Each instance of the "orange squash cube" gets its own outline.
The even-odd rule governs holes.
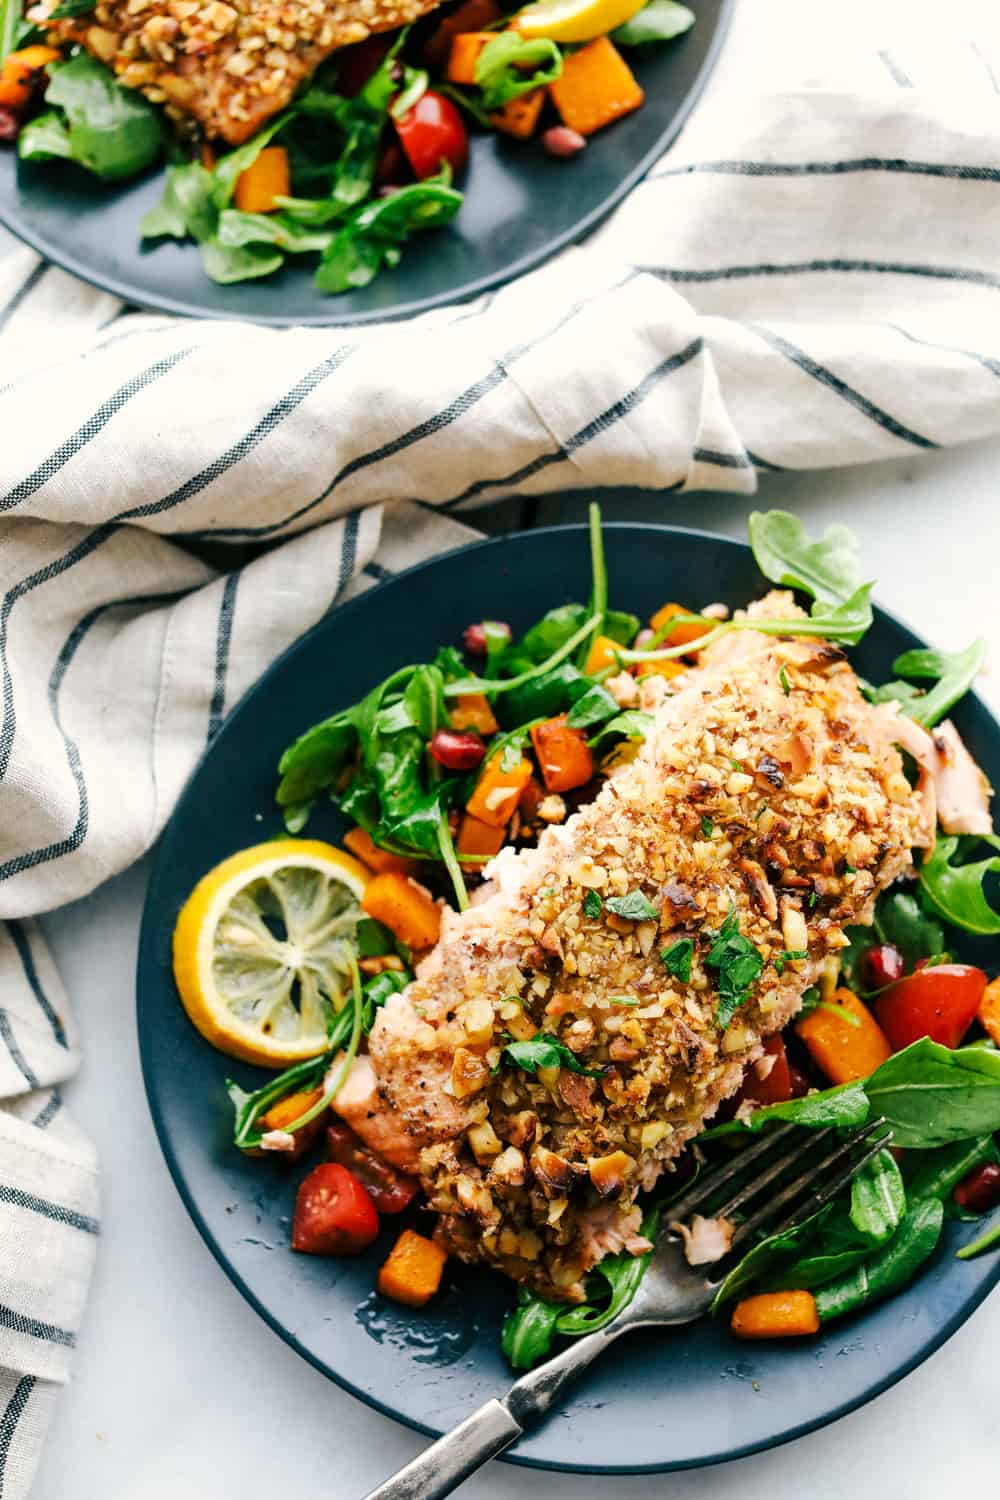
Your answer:
[[[456,843],[457,851],[461,854],[488,860],[498,853],[505,840],[506,830],[503,825],[498,826],[487,823],[466,812],[462,819]]]
[[[821,1325],[812,1293],[804,1289],[760,1294],[745,1299],[738,1303],[732,1314],[731,1330],[738,1337],[752,1339],[769,1339],[802,1336],[816,1333]]]
[[[488,762],[466,806],[466,811],[478,820],[496,827],[502,827],[509,821],[517,807],[523,789],[531,779],[532,767],[528,759],[522,756],[518,764],[510,771],[505,771],[501,768],[502,752]]]
[[[459,695],[449,710],[449,717],[453,728],[461,731],[472,730],[487,738],[498,730],[498,725],[490,705],[485,695],[477,693]]]
[[[593,758],[585,735],[580,731],[567,726],[566,715],[561,715],[534,727],[531,731],[532,740],[545,786],[550,793],[559,793],[584,785],[593,776]]]
[[[795,1025],[796,1033],[805,1044],[815,1062],[834,1085],[866,1078],[887,1060],[893,1051],[890,1044],[871,1011],[847,988],[839,988],[834,993],[831,1004],[836,1009],[828,1009],[820,1005]]]
[[[265,147],[253,162],[237,179],[234,195],[234,206],[240,211],[250,213],[270,213],[278,207],[276,198],[290,194],[290,172],[288,154],[283,146]]]
[[[416,875],[420,862],[390,852],[379,847],[365,830],[359,826],[350,830],[343,841],[346,848],[370,869],[378,873],[392,871],[408,875]]]
[[[382,1295],[411,1307],[423,1307],[435,1294],[439,1288],[447,1258],[446,1252],[434,1242],[408,1229],[403,1231],[377,1276],[377,1288]]]
[[[456,35],[452,41],[446,76],[449,82],[466,85],[474,85],[476,81],[476,65],[480,54],[489,41],[493,40],[495,34],[490,32],[466,32]]]
[[[395,871],[388,871],[375,876],[366,887],[362,899],[362,906],[366,913],[388,927],[398,939],[412,949],[419,950],[429,948],[437,942],[440,930],[441,914],[440,908],[426,889],[410,877]]]
[[[665,647],[674,647],[694,643],[715,628],[715,622],[691,622],[677,626],[666,635],[661,643]],[[668,603],[663,606],[651,617],[650,624],[654,631],[658,631],[670,620],[680,615],[693,614],[693,611],[678,603]]]
[[[585,136],[589,136],[624,115],[640,107],[644,100],[644,93],[625,61],[608,37],[603,36],[564,57],[561,76],[549,86],[550,94],[563,123]]]
[[[592,641],[583,670],[586,675],[594,675],[608,668],[618,669],[617,653],[624,649],[620,643],[604,635],[598,635]]]
[[[527,139],[532,136],[536,128],[546,97],[545,87],[539,87],[511,100],[500,109],[491,114],[490,121],[494,128],[517,139]]]

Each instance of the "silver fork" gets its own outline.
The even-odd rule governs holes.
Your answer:
[[[708,1310],[720,1283],[686,1261],[681,1237],[672,1227],[661,1231],[653,1256],[636,1294],[615,1320],[596,1332],[576,1339],[557,1355],[517,1380],[501,1399],[491,1399],[371,1493],[364,1500],[442,1500],[485,1463],[515,1442],[530,1425],[547,1415],[568,1385],[623,1333],[639,1327],[676,1326],[693,1322]],[[882,1117],[839,1139],[833,1127],[817,1132],[797,1132],[791,1123],[772,1128],[726,1163],[701,1176],[664,1212],[672,1225],[710,1205],[713,1218],[748,1212],[735,1231],[726,1264],[756,1234],[779,1232],[801,1222],[840,1192],[866,1163],[892,1140]],[[746,1167],[758,1163],[757,1174],[745,1178]],[[754,1203],[768,1187],[773,1189],[757,1207]],[[817,1160],[817,1149],[825,1142],[829,1149]]]

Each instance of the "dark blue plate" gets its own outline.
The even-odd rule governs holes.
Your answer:
[[[456,1267],[444,1294],[424,1312],[411,1312],[379,1299],[371,1288],[395,1234],[392,1224],[360,1260],[323,1260],[287,1251],[291,1210],[302,1169],[243,1158],[231,1145],[231,1114],[222,1084],[228,1072],[252,1088],[260,1075],[215,1053],[193,1030],[180,1006],[171,977],[171,936],[177,912],[198,878],[223,857],[280,830],[273,802],[276,760],[285,744],[315,720],[360,697],[404,660],[427,659],[470,620],[492,615],[523,629],[547,607],[586,596],[590,580],[586,530],[575,526],[512,535],[478,544],[413,569],[334,612],[280,659],[231,714],[190,782],[161,840],[146,901],[138,965],[139,1033],[147,1091],[161,1144],[180,1193],[212,1252],[239,1290],[286,1341],[337,1382],[377,1408],[425,1432],[439,1434],[505,1387],[511,1377],[498,1348],[499,1328],[512,1288],[489,1273]],[[948,1224],[933,1262],[915,1284],[880,1308],[835,1325],[814,1340],[779,1346],[741,1345],[711,1318],[678,1333],[632,1334],[590,1371],[563,1410],[516,1446],[512,1460],[547,1467],[618,1473],[690,1467],[728,1459],[788,1440],[861,1405],[915,1367],[957,1329],[1000,1278],[1000,1256],[959,1263],[953,1250],[979,1232],[975,1225]],[[609,524],[606,537],[612,603],[647,616],[665,600],[747,602],[763,586],[749,548],[711,535],[665,527]],[[880,612],[857,656],[860,671],[875,681],[886,680],[895,655],[921,643],[894,619]],[[1000,785],[1000,729],[971,694],[956,715],[961,731],[994,785]],[[329,807],[310,826],[310,833],[337,841],[345,828]]]
[[[679,40],[628,59],[647,95],[644,107],[592,138],[585,153],[570,163],[550,159],[537,143],[519,143],[488,132],[472,136],[469,168],[461,184],[466,196],[459,216],[449,228],[418,236],[406,249],[401,265],[363,288],[338,296],[323,295],[313,284],[314,256],[290,257],[285,267],[270,277],[229,286],[217,285],[204,275],[197,246],[169,240],[141,243],[137,232],[141,218],[163,195],[163,172],[155,172],[116,186],[104,185],[82,170],[64,163],[19,163],[12,149],[0,147],[0,223],[53,262],[131,303],[168,312],[285,325],[357,324],[417,313],[439,304],[463,300],[525,272],[591,230],[655,162],[679,131],[713,68],[732,10],[733,0],[698,0],[696,26]]]

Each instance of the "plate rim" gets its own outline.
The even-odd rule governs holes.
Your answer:
[[[213,752],[214,740],[199,756],[156,843],[142,912],[136,963],[136,1010],[139,1053],[144,1089],[157,1140],[172,1181],[200,1237],[234,1288],[283,1342],[326,1378],[382,1415],[433,1440],[445,1430],[402,1413],[327,1364],[309,1349],[264,1305],[216,1239],[189,1188],[173,1149],[168,1123],[158,1103],[153,1086],[152,1028],[143,1025],[142,974],[155,941],[156,918],[149,900],[164,856],[162,839],[190,794],[204,762]],[[1000,1256],[980,1284],[913,1355],[887,1373],[861,1386],[851,1397],[817,1417],[762,1438],[699,1457],[653,1463],[595,1465],[565,1460],[544,1459],[507,1450],[498,1456],[500,1462],[541,1471],[621,1477],[705,1469],[778,1448],[830,1425],[873,1401],[931,1358],[973,1315],[1000,1282]],[[451,560],[458,554],[480,553],[554,533],[588,535],[587,524],[572,523],[517,530],[458,545],[403,569],[377,586],[377,593]],[[355,612],[376,590],[366,590],[332,610],[283,651],[247,689],[227,713],[222,727],[241,709],[262,684],[283,671],[288,660],[311,639]],[[653,522],[605,521],[604,530],[690,537],[749,552],[750,544],[705,528]],[[883,618],[924,646],[925,642],[903,619],[875,603],[875,623]],[[968,694],[992,726],[1000,743],[1000,720],[973,688]]]
[[[0,224],[18,240],[56,266],[101,291],[112,294],[140,312],[156,312],[181,317],[281,328],[355,327],[404,320],[447,305],[461,306],[530,272],[591,233],[638,184],[658,158],[674,143],[701,97],[716,66],[731,27],[737,0],[720,0],[715,29],[702,64],[667,125],[650,148],[606,196],[583,217],[546,244],[499,269],[454,288],[387,308],[337,315],[335,310],[296,317],[241,312],[235,296],[233,309],[217,310],[167,295],[137,297],[136,288],[112,274],[99,275],[77,259],[71,248],[54,247],[46,235],[25,224],[15,208],[7,208],[0,197]],[[12,158],[11,170],[17,174],[17,155]]]

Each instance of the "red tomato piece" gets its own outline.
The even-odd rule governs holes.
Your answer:
[[[740,1099],[749,1099],[762,1105],[783,1102],[793,1098],[791,1073],[782,1037],[779,1033],[768,1038],[764,1044],[764,1056],[774,1058],[773,1063],[765,1077],[759,1076],[754,1065],[749,1069],[740,1093]]]
[[[465,126],[458,109],[450,100],[432,90],[427,90],[401,118],[393,120],[402,148],[417,179],[423,180],[440,172],[442,160],[448,163],[456,175],[465,167],[468,153],[468,138]]]
[[[951,1049],[957,1048],[975,1017],[987,983],[986,976],[979,968],[962,964],[944,964],[922,969],[893,984],[873,1002],[878,1023],[896,1052],[921,1038],[927,1037]]]
[[[339,1123],[328,1127],[326,1136],[327,1152],[330,1159],[348,1169],[363,1185],[379,1214],[394,1214],[402,1212],[421,1190],[418,1179],[397,1170],[366,1146],[347,1125]]]
[[[318,1255],[356,1255],[365,1250],[377,1237],[379,1226],[378,1216],[371,1197],[354,1174],[338,1163],[325,1163],[312,1170],[299,1187],[293,1219],[292,1248],[303,1253]]]

